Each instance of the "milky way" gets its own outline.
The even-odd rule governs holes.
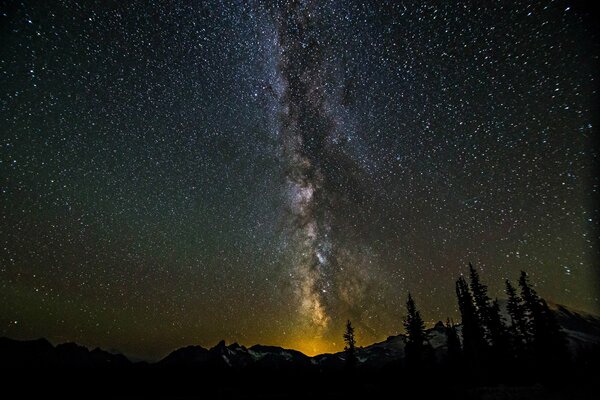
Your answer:
[[[277,21],[281,50],[279,66],[285,85],[282,102],[282,128],[287,169],[286,174],[290,193],[292,222],[296,230],[299,255],[295,272],[300,278],[298,293],[302,306],[302,311],[310,316],[314,324],[325,329],[330,321],[323,299],[331,288],[330,279],[331,269],[337,268],[332,259],[332,239],[330,215],[332,199],[329,190],[329,176],[324,175],[324,164],[331,156],[328,151],[327,141],[334,126],[331,116],[327,112],[325,102],[324,56],[318,30],[310,26],[316,18],[314,8],[297,3],[284,8],[277,17]]]
[[[271,10],[276,36],[276,45],[278,80],[273,84],[279,88],[279,120],[285,166],[286,190],[289,203],[289,220],[291,248],[295,255],[292,260],[292,277],[301,313],[306,316],[317,334],[322,334],[331,322],[331,312],[341,306],[352,309],[356,303],[361,303],[368,275],[367,266],[359,263],[356,249],[361,243],[349,243],[338,236],[343,231],[353,230],[351,225],[340,220],[337,210],[341,208],[360,209],[361,204],[346,194],[360,192],[359,167],[351,156],[340,151],[341,141],[348,140],[350,133],[342,131],[346,126],[344,98],[336,92],[348,90],[337,70],[341,65],[331,50],[331,39],[323,34],[328,21],[320,17],[320,9],[314,2],[281,4]],[[361,277],[357,276],[360,269],[366,269]]]
[[[352,319],[361,346],[400,332],[406,296],[410,290],[428,324],[458,315],[453,283],[472,261],[495,297],[503,297],[503,280],[527,270],[542,297],[588,311],[598,311],[598,187],[596,137],[598,46],[596,16],[582,4],[563,0],[545,2],[503,1],[475,5],[467,2],[349,1],[252,1],[162,2],[154,5],[133,1],[2,2],[0,15],[0,335],[25,338],[39,337],[111,348],[142,357],[157,358],[177,347],[192,344],[211,346],[220,340],[281,345],[312,353],[340,350],[345,320]]]

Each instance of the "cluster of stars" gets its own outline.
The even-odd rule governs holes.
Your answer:
[[[599,43],[592,13],[569,1],[421,4],[392,1],[260,2],[231,0],[198,4],[126,2],[11,2],[0,7],[0,335],[75,341],[152,359],[177,347],[194,343],[210,346],[221,340],[282,345],[310,352],[338,350],[344,323],[350,317],[363,345],[400,331],[406,292],[410,290],[428,321],[458,316],[452,285],[469,260],[478,267],[493,296],[503,297],[503,281],[527,270],[540,293],[547,299],[589,311],[598,311],[598,183],[594,145]]]

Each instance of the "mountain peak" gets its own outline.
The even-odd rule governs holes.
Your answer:
[[[433,330],[444,330],[445,328],[445,326],[443,322],[441,321],[439,321],[434,325]]]

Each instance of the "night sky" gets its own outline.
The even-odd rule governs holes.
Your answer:
[[[599,312],[598,184],[596,142],[599,37],[596,16],[576,1],[472,2],[346,1],[308,2],[155,1],[2,1],[0,7],[0,335],[16,338],[46,337],[54,342],[74,341],[153,360],[189,343],[212,347],[218,341],[280,345],[312,354],[343,349],[341,334],[348,317],[356,328],[360,346],[401,332],[406,296],[410,290],[428,323],[458,317],[453,283],[472,261],[495,297],[503,297],[503,280],[527,270],[542,297],[589,312]]]

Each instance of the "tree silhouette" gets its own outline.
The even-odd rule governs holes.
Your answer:
[[[540,317],[541,312],[540,305],[540,299],[535,290],[531,286],[527,274],[522,270],[519,279],[519,285],[521,289],[521,297],[523,301],[523,307],[526,323],[526,331],[525,335],[533,340],[536,332],[541,327],[535,326],[541,322]]]
[[[487,330],[490,321],[489,320],[490,316],[489,313],[491,300],[487,293],[487,286],[481,283],[479,275],[471,263],[469,263],[470,277],[470,288],[473,296],[474,303],[478,311],[480,320]]]
[[[525,272],[521,271],[519,281],[525,314],[527,321],[527,330],[530,337],[529,346],[530,355],[534,360],[537,365],[538,373],[542,376],[553,370],[558,364],[566,362],[568,358],[564,333],[562,332],[553,312],[549,308],[545,300],[540,298],[529,282],[529,278]]]
[[[510,281],[506,280],[505,282],[506,286],[506,293],[508,298],[507,303],[507,310],[511,320],[511,324],[510,329],[516,343],[515,344],[520,346],[528,340],[527,322],[524,309],[523,301]]]
[[[500,307],[497,299],[490,304],[488,314],[488,332],[491,343],[489,356],[490,368],[493,374],[493,379],[498,380],[500,374],[504,374],[513,357],[511,346],[510,336],[505,324],[504,319],[501,313]]]
[[[353,328],[350,320],[348,320],[346,325],[346,329],[343,337],[345,344],[344,350],[346,354],[346,365],[350,368],[354,368],[357,362],[356,351],[355,347],[356,343],[354,332],[354,328]]]
[[[410,293],[409,293],[406,305],[407,309],[407,315],[404,321],[404,325],[407,335],[407,341],[405,349],[407,365],[414,368],[423,366],[425,351],[424,343],[427,339],[424,322],[419,311],[417,310],[416,305]]]
[[[507,311],[510,317],[510,325],[508,329],[510,344],[513,353],[513,357],[518,360],[524,360],[526,356],[527,343],[530,341],[523,301],[510,281],[506,280],[507,307]]]
[[[482,283],[478,273],[471,263],[469,263],[470,277],[470,287],[484,337],[486,351],[481,356],[490,359],[486,360],[491,370],[500,371],[502,365],[506,364],[510,358],[510,340],[500,308],[497,300],[492,302],[488,294],[488,289],[486,285]]]
[[[464,277],[460,277],[456,283],[456,290],[462,322],[463,344],[463,353],[468,366],[475,369],[479,366],[481,357],[487,347],[485,341],[482,325],[468,285]]]

